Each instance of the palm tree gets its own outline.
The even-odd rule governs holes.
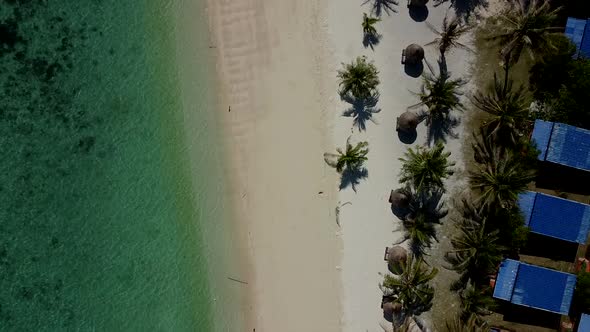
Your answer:
[[[534,55],[549,47],[553,47],[550,39],[551,35],[562,34],[562,28],[551,26],[557,17],[557,13],[562,8],[551,9],[549,1],[543,0],[510,0],[511,4],[506,6],[506,10],[499,15],[492,26],[491,32],[493,31],[487,39],[495,42],[501,46],[500,54],[506,74],[505,79],[508,80],[508,72],[511,65],[517,63],[524,49],[530,56],[534,60]]]
[[[436,188],[444,189],[443,180],[454,174],[452,168],[456,163],[447,160],[451,153],[443,151],[445,146],[439,141],[434,147],[430,148],[419,146],[415,149],[409,148],[405,154],[405,158],[398,159],[403,163],[400,174],[400,183],[405,183],[413,186],[417,192],[423,189]]]
[[[529,183],[534,179],[534,171],[523,167],[519,159],[511,152],[500,152],[499,148],[492,149],[493,155],[484,157],[485,163],[477,164],[477,171],[469,171],[469,179],[471,188],[478,191],[480,196],[478,201],[487,207],[498,207],[506,209],[514,205],[517,199],[518,195],[524,191]]]
[[[479,221],[465,218],[460,222],[458,226],[460,233],[451,239],[453,250],[446,253],[445,258],[451,265],[450,269],[456,271],[460,276],[458,280],[454,282],[452,288],[456,290],[464,287],[470,281],[476,285],[484,284],[484,281],[487,275],[493,272],[497,265],[501,260],[503,247],[498,244],[499,238],[499,230],[489,231],[486,224],[486,218],[478,215],[481,211],[476,211],[472,210],[467,213],[477,213],[472,217],[480,219]],[[464,205],[469,209],[468,203],[464,200]]]
[[[425,45],[437,45],[442,56],[444,56],[447,50],[452,47],[461,48],[468,50],[472,50],[469,47],[463,44],[458,41],[462,35],[469,31],[472,28],[468,25],[463,25],[460,20],[456,17],[450,20],[450,22],[446,16],[443,20],[442,26],[440,31],[435,28],[434,26],[427,22],[428,28],[438,36],[436,39]]]
[[[353,146],[350,142],[351,137],[348,137],[346,144],[346,148],[343,152],[342,148],[337,148],[337,154],[329,153],[324,153],[324,158],[329,165],[336,168],[337,172],[341,173],[346,170],[358,170],[368,158],[365,156],[369,153],[368,144],[366,141],[360,142]]]
[[[375,66],[372,62],[368,62],[365,56],[357,57],[356,60],[349,64],[343,64],[344,68],[343,70],[339,70],[337,75],[340,80],[339,85],[341,88],[339,93],[343,97],[350,95],[357,99],[365,99],[373,96],[376,92],[377,87],[379,83],[378,72]]]
[[[404,240],[410,240],[410,247],[413,253],[416,257],[421,258],[425,253],[425,249],[431,247],[433,240],[437,241],[436,236],[435,222],[430,221],[425,211],[422,210],[417,212],[414,216],[403,221],[405,232]]]
[[[488,332],[490,328],[487,328],[487,324],[484,322],[478,322],[476,317],[472,316],[465,321],[459,318],[456,318],[451,321],[446,322],[445,327],[445,332]]]
[[[379,18],[374,18],[369,16],[365,13],[363,13],[363,19],[362,26],[364,35],[376,36],[377,35],[377,31],[375,27],[374,26],[376,23],[381,21],[381,19]]]
[[[522,122],[528,118],[529,107],[529,103],[524,93],[524,89],[522,86],[517,89],[513,89],[513,84],[511,79],[504,83],[508,86],[503,86],[498,80],[496,75],[494,75],[494,85],[487,94],[481,92],[477,92],[472,101],[475,106],[482,111],[490,115],[490,118],[484,122],[482,126],[487,133],[495,139],[512,146],[516,145],[522,124]]]
[[[428,108],[427,121],[429,125],[435,120],[444,120],[452,109],[460,110],[464,109],[460,97],[463,94],[458,89],[467,82],[461,79],[451,80],[448,73],[442,71],[438,76],[429,74],[423,74],[423,84],[419,93],[417,94],[420,99],[420,103],[410,106],[410,108],[418,107],[424,105]]]
[[[395,277],[391,275],[385,275],[384,280],[380,287],[384,293],[384,295],[393,297],[396,302],[402,304],[402,313],[407,315],[418,314],[429,309],[432,304],[432,300],[434,296],[434,288],[428,283],[434,278],[439,271],[435,268],[429,269],[423,265],[423,261],[409,255],[405,263],[402,264],[402,270],[400,275]]]
[[[478,324],[482,322],[481,316],[492,314],[490,310],[495,307],[495,303],[491,296],[487,294],[483,291],[481,291],[472,286],[469,286],[464,290],[460,293],[461,305],[461,318],[463,321],[467,321],[470,319],[474,319]]]

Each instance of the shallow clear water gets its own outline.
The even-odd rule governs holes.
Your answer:
[[[183,146],[184,134],[179,128],[181,103],[177,85],[171,4],[162,1],[76,0],[0,0],[0,197],[0,330],[38,331],[73,330],[138,330],[208,331],[212,329],[212,296],[210,292],[206,253],[210,249],[202,242],[204,225],[215,221],[215,209],[194,204],[207,188],[207,160],[202,161],[203,181],[194,183],[187,179],[191,173]],[[199,133],[201,141],[210,138],[205,134]]]

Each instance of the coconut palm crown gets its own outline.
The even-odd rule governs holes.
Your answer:
[[[437,45],[441,54],[444,55],[448,49],[453,48],[461,48],[467,50],[471,50],[469,47],[459,42],[460,37],[468,32],[471,28],[471,26],[461,24],[461,21],[456,17],[450,20],[445,15],[440,31],[431,24],[427,22],[428,28],[438,36],[436,39],[425,45]]]
[[[469,180],[471,187],[479,192],[478,202],[487,207],[509,208],[515,204],[519,194],[526,190],[528,184],[534,179],[535,171],[524,168],[517,156],[513,153],[508,151],[502,151],[500,148],[494,147],[486,151],[482,151],[485,154],[489,153],[493,154],[480,157],[484,162],[477,165],[477,170],[469,172]]]
[[[475,107],[489,115],[489,118],[483,123],[482,127],[488,135],[501,142],[509,144],[513,146],[517,143],[519,133],[524,121],[528,118],[529,110],[529,102],[526,97],[522,86],[517,89],[513,89],[513,83],[510,79],[506,81],[507,86],[504,86],[494,74],[494,83],[491,89],[486,93],[479,91],[475,94],[472,101]]]
[[[487,39],[497,42],[501,47],[500,54],[506,68],[518,61],[522,52],[526,51],[533,60],[536,54],[548,47],[553,47],[550,38],[552,34],[561,34],[563,28],[551,26],[557,18],[557,14],[560,8],[555,9],[551,9],[549,1],[543,0],[509,0],[510,4],[506,6],[506,10],[499,15],[492,26],[492,32]]]
[[[436,119],[443,119],[448,115],[451,110],[463,110],[464,107],[460,99],[462,93],[459,89],[467,82],[461,79],[450,79],[449,73],[443,72],[438,75],[424,74],[421,90],[417,95],[420,99],[420,103],[409,107],[412,108],[424,105],[427,107],[427,120],[429,124]]]
[[[460,277],[458,281],[454,283],[453,288],[456,289],[464,288],[469,281],[477,285],[481,285],[485,276],[492,272],[501,260],[503,247],[498,244],[499,238],[497,230],[489,231],[486,226],[486,220],[484,216],[479,222],[472,219],[465,219],[460,222],[458,226],[460,233],[451,239],[453,250],[447,253],[445,258],[451,265],[450,269],[459,273]]]
[[[401,271],[400,275],[395,277],[390,275],[385,275],[383,283],[380,286],[386,296],[392,296],[396,302],[402,304],[402,311],[406,314],[418,314],[429,309],[432,304],[432,300],[434,296],[434,288],[428,283],[434,278],[439,271],[435,268],[429,269],[423,265],[423,261],[409,255],[405,263],[401,263]]]
[[[350,136],[347,140],[345,150],[338,148],[336,150],[338,154],[329,153],[325,153],[324,157],[327,163],[331,166],[336,168],[337,172],[341,173],[345,170],[355,170],[359,169],[368,158],[366,156],[369,151],[368,146],[368,142],[360,142],[353,146],[350,141]]]
[[[418,192],[423,189],[434,188],[444,189],[443,181],[447,178],[454,174],[452,167],[456,164],[448,159],[450,152],[445,152],[443,142],[437,142],[434,147],[430,148],[419,146],[416,149],[408,148],[404,158],[398,159],[403,163],[400,174],[400,183],[411,184]]]
[[[375,24],[381,21],[381,19],[379,18],[375,18],[370,16],[363,12],[363,16],[362,27],[364,35],[368,35],[375,36],[377,35],[377,31],[375,27],[374,26]]]
[[[338,71],[337,75],[340,80],[339,84],[340,88],[339,94],[344,97],[350,95],[357,99],[365,99],[374,95],[377,91],[377,87],[380,83],[377,69],[372,62],[368,62],[365,56],[357,57],[351,64],[343,64],[344,69]]]

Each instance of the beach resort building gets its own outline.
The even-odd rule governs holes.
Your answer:
[[[560,165],[586,171],[590,171],[590,131],[588,130],[561,123],[557,123],[539,120],[535,122],[532,138],[540,152],[538,159]]]
[[[514,304],[546,311],[558,314],[568,315],[576,283],[576,276],[571,274],[528,264],[510,259],[505,259],[500,265],[493,294],[494,298],[504,300]]]
[[[586,243],[590,226],[590,205],[585,204],[536,192],[528,191],[519,195],[518,203],[524,218],[525,225],[529,227],[530,232],[566,241],[582,244]]]

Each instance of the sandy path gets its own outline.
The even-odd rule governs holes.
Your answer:
[[[334,172],[323,163],[322,154],[332,148],[331,135],[326,125],[332,118],[326,112],[324,83],[326,79],[324,38],[320,20],[325,10],[316,0],[209,0],[209,11],[213,45],[217,52],[221,92],[219,112],[225,113],[223,122],[230,163],[225,166],[232,182],[230,197],[236,203],[235,218],[240,235],[244,256],[249,258],[244,267],[250,271],[248,288],[253,302],[245,308],[252,317],[245,331],[340,331],[340,314],[339,241],[335,222],[336,178]]]

